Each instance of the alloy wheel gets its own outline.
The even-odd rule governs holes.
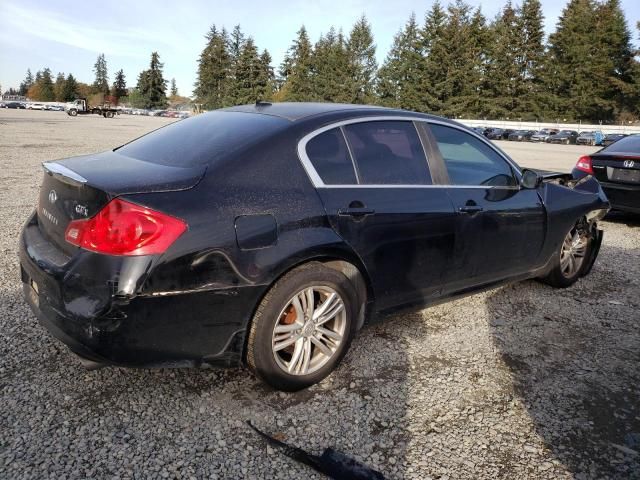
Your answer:
[[[312,286],[304,289],[295,294],[287,303],[280,313],[272,334],[272,351],[277,364],[283,371],[291,375],[308,375],[323,367],[335,354],[344,338],[347,321],[345,305],[343,300],[337,292],[328,286]]]
[[[562,275],[566,278],[570,278],[576,275],[581,269],[587,250],[587,245],[588,241],[586,236],[580,233],[577,228],[573,228],[566,236],[563,243],[560,255],[560,264]]]

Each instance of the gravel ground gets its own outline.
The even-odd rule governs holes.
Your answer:
[[[82,369],[76,359],[40,327],[22,299],[16,252],[19,229],[35,204],[41,176],[40,161],[107,149],[169,121],[157,118],[71,118],[60,112],[29,112],[0,110],[0,335],[0,478],[321,478],[267,446],[243,423],[248,419],[282,439],[317,454],[330,445],[382,471],[389,478],[444,479],[505,478],[579,479],[596,478],[640,478],[640,227],[640,219],[616,214],[603,223],[605,238],[600,257],[591,275],[567,290],[555,290],[530,280],[411,314],[397,315],[362,331],[338,371],[321,384],[291,395],[270,390],[243,370],[131,370],[111,368],[88,372]]]

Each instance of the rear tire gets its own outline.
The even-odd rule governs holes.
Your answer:
[[[554,257],[552,270],[545,277],[538,279],[542,282],[556,288],[566,288],[576,283],[588,266],[588,260],[591,256],[591,250],[593,247],[593,238],[577,223],[567,234]]]
[[[248,367],[256,376],[276,389],[288,391],[296,391],[310,386],[321,381],[333,371],[346,353],[355,332],[357,312],[357,294],[349,279],[342,273],[314,262],[292,270],[275,283],[260,302],[252,320],[248,338],[246,360]]]

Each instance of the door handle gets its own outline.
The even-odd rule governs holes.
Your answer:
[[[349,208],[338,209],[338,216],[344,216],[363,217],[374,214],[376,210],[364,207],[360,207],[356,208],[351,207]]]
[[[477,213],[483,211],[483,208],[479,206],[474,206],[468,205],[459,208],[459,212],[461,213],[472,214]]]

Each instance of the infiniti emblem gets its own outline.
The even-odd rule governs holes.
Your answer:
[[[51,190],[48,197],[51,204],[55,203],[58,197],[57,196],[57,192],[56,194],[55,190]]]
[[[625,160],[623,164],[625,168],[630,168],[634,167],[634,163],[635,164],[633,160]]]

